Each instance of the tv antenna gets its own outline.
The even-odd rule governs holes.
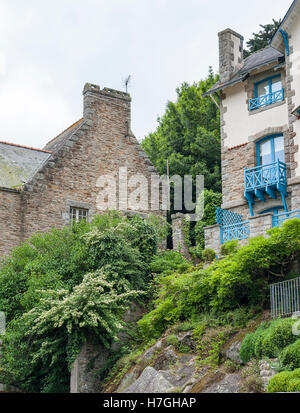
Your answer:
[[[129,75],[124,81],[125,86],[126,90],[126,93],[128,93],[128,89],[131,79],[131,75]]]

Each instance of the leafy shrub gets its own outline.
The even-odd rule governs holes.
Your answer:
[[[234,253],[238,250],[239,246],[238,241],[234,240],[232,241],[227,242],[221,246],[221,254],[222,256],[226,256],[230,255]]]
[[[198,360],[198,365],[208,365],[211,367],[216,368],[220,364],[221,356],[221,351],[223,347],[226,342],[230,337],[233,331],[232,328],[227,326],[228,327],[220,327],[217,329],[211,328],[206,330],[199,341],[197,346]]]
[[[267,392],[270,393],[286,392],[288,383],[290,381],[291,377],[291,373],[286,371],[278,374],[271,379],[268,386]]]
[[[117,212],[110,212],[96,217],[91,223],[82,222],[60,230],[54,229],[48,233],[34,235],[30,240],[14,250],[9,258],[3,261],[0,270],[0,309],[6,313],[8,325],[2,348],[2,357],[0,361],[0,375],[3,382],[16,385],[25,391],[42,392],[67,392],[69,387],[69,368],[79,352],[83,342],[92,337],[106,345],[110,345],[122,327],[121,319],[129,300],[138,299],[147,290],[151,277],[150,262],[156,254],[162,231],[156,224],[156,220],[143,220],[137,216],[131,219],[123,217]]]
[[[212,263],[216,258],[216,254],[214,250],[210,249],[205,249],[202,254],[202,258],[204,262],[208,263]]]
[[[149,222],[137,217],[130,220],[122,216],[117,212],[112,211],[102,215],[97,215],[91,223],[82,222],[71,227],[66,227],[60,230],[54,229],[48,233],[34,235],[29,241],[14,249],[10,257],[3,261],[0,270],[0,309],[5,312],[8,321],[28,310],[29,301],[38,300],[37,290],[47,288],[53,288],[59,284],[70,290],[82,282],[84,274],[103,268],[109,275],[112,282],[120,278],[127,280],[133,289],[146,289],[150,276],[150,269],[149,264],[156,253],[159,241],[159,230]],[[29,298],[30,293],[30,289],[35,297]]]
[[[189,249],[189,252],[191,256],[194,260],[197,259],[202,260],[203,256],[203,249],[198,245]]]
[[[300,220],[295,219],[287,222],[279,228],[271,230],[268,238],[258,237],[250,240],[248,245],[240,248],[235,252],[221,260],[214,263],[205,269],[193,268],[182,274],[177,273],[159,278],[159,296],[154,302],[155,309],[146,315],[140,322],[142,332],[148,336],[159,337],[166,328],[179,322],[187,320],[201,313],[208,313],[212,312],[219,315],[241,308],[258,308],[262,309],[269,305],[269,283],[285,280],[285,274],[289,272],[289,265],[300,253]],[[268,348],[267,354],[275,354],[280,347],[290,339],[285,336],[288,327],[285,327],[283,333],[275,332],[277,342],[273,345],[270,340],[263,343],[263,348]],[[257,352],[261,352],[258,345]]]
[[[178,347],[180,343],[178,337],[174,335],[169,335],[166,340],[169,347],[170,346],[174,346],[176,348]]]
[[[255,357],[255,349],[254,351],[255,345],[255,341],[256,337],[255,334],[251,333],[253,334],[247,334],[247,335],[243,341],[241,346],[240,353],[240,357],[243,363],[246,364],[252,359]]]
[[[292,392],[300,391],[300,369],[298,369],[292,372],[288,371],[286,371],[282,372],[273,377],[270,381],[268,387],[267,392],[269,393]]]
[[[293,370],[299,368],[300,368],[300,339],[298,339],[298,340],[284,349],[281,353],[279,359],[280,359],[280,363],[284,368]]]
[[[189,261],[185,258],[183,254],[175,251],[166,251],[164,252],[160,252],[152,261],[150,265],[151,272],[160,275],[160,274],[169,275],[175,272],[182,273],[188,270],[191,265]]]
[[[241,346],[240,354],[241,360],[245,363],[249,362],[253,358],[262,359],[263,357],[274,358],[278,357],[281,351],[290,344],[295,342],[298,338],[293,334],[292,327],[295,321],[292,319],[279,319],[268,323],[264,323],[253,333],[246,336]]]
[[[139,292],[127,290],[124,294],[119,294],[114,284],[109,282],[105,273],[99,271],[85,276],[81,284],[75,287],[73,291],[63,290],[46,290],[41,292],[42,297],[38,305],[18,319],[12,321],[9,325],[3,341],[0,375],[0,379],[7,383],[12,376],[12,383],[27,391],[40,392],[49,391],[54,392],[68,391],[69,371],[85,339],[91,337],[108,347],[110,342],[117,339],[117,335],[122,327],[121,319],[129,300],[136,298]]]
[[[296,379],[292,379],[288,382],[287,387],[287,392],[291,393],[292,392],[300,392],[300,377]]]

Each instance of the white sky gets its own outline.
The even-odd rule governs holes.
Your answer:
[[[284,16],[292,0],[226,0],[51,0],[0,0],[0,140],[41,148],[51,139],[82,116],[82,91],[85,82],[95,83],[101,86],[123,90],[123,79],[130,74],[132,78],[130,90],[132,97],[132,128],[137,138],[141,139],[156,128],[158,115],[163,115],[167,101],[176,99],[176,88],[184,81],[191,83],[206,77],[209,65],[218,70],[218,32],[229,27],[242,34],[246,41],[259,27],[259,23],[265,24]]]

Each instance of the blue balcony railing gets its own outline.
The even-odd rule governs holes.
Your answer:
[[[235,224],[240,223],[243,221],[243,217],[241,215],[231,211],[220,208],[216,208],[216,221],[218,225],[223,226],[227,226]]]
[[[258,109],[284,100],[284,91],[282,88],[281,90],[268,94],[249,100],[249,110],[251,111],[256,110]]]
[[[221,226],[221,245],[229,241],[237,240],[241,240],[249,238],[250,234],[250,223],[247,221],[243,221],[243,217],[240,215],[231,211],[222,209],[217,207],[216,212],[216,220],[217,224]]]
[[[300,219],[300,210],[296,210],[292,211],[273,215],[273,227],[280,227],[284,222],[288,220],[297,218]]]
[[[278,188],[282,187],[286,187],[287,183],[286,174],[286,164],[278,160],[277,162],[245,170],[245,192],[254,191],[257,189],[265,189],[272,186]]]
[[[221,227],[221,244],[223,244],[229,241],[238,240],[242,240],[246,239],[250,237],[250,223],[249,221],[246,221],[238,223],[231,225],[229,225]]]
[[[245,191],[244,195],[249,203],[251,214],[253,217],[253,212],[252,207],[255,203],[255,196],[261,201],[266,201],[265,195],[268,195],[270,198],[277,199],[277,191],[281,193],[286,211],[287,211],[285,200],[287,193],[287,179],[286,164],[278,160],[277,162],[245,170]]]

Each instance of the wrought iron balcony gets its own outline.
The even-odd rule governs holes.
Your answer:
[[[287,195],[287,187],[286,164],[278,160],[277,162],[245,170],[245,197],[249,203],[252,216],[253,215],[252,206],[255,202],[255,197],[262,201],[266,201],[265,194],[274,199],[277,199],[276,191],[281,193],[286,211],[287,211],[285,199]]]
[[[221,244],[223,244],[229,241],[238,240],[242,240],[246,239],[250,237],[250,222],[248,221],[244,221],[231,225],[229,225],[221,227]]]
[[[295,210],[293,211],[287,212],[273,215],[273,227],[279,227],[286,221],[292,219],[300,219],[300,210]]]
[[[257,98],[249,100],[249,110],[251,111],[256,110],[258,109],[284,100],[284,90],[282,89],[280,90],[272,93],[257,97]]]
[[[248,221],[244,221],[242,216],[231,211],[222,209],[217,207],[216,214],[216,220],[217,224],[221,226],[221,245],[229,241],[236,240],[241,240],[249,238],[250,234],[250,224]]]

